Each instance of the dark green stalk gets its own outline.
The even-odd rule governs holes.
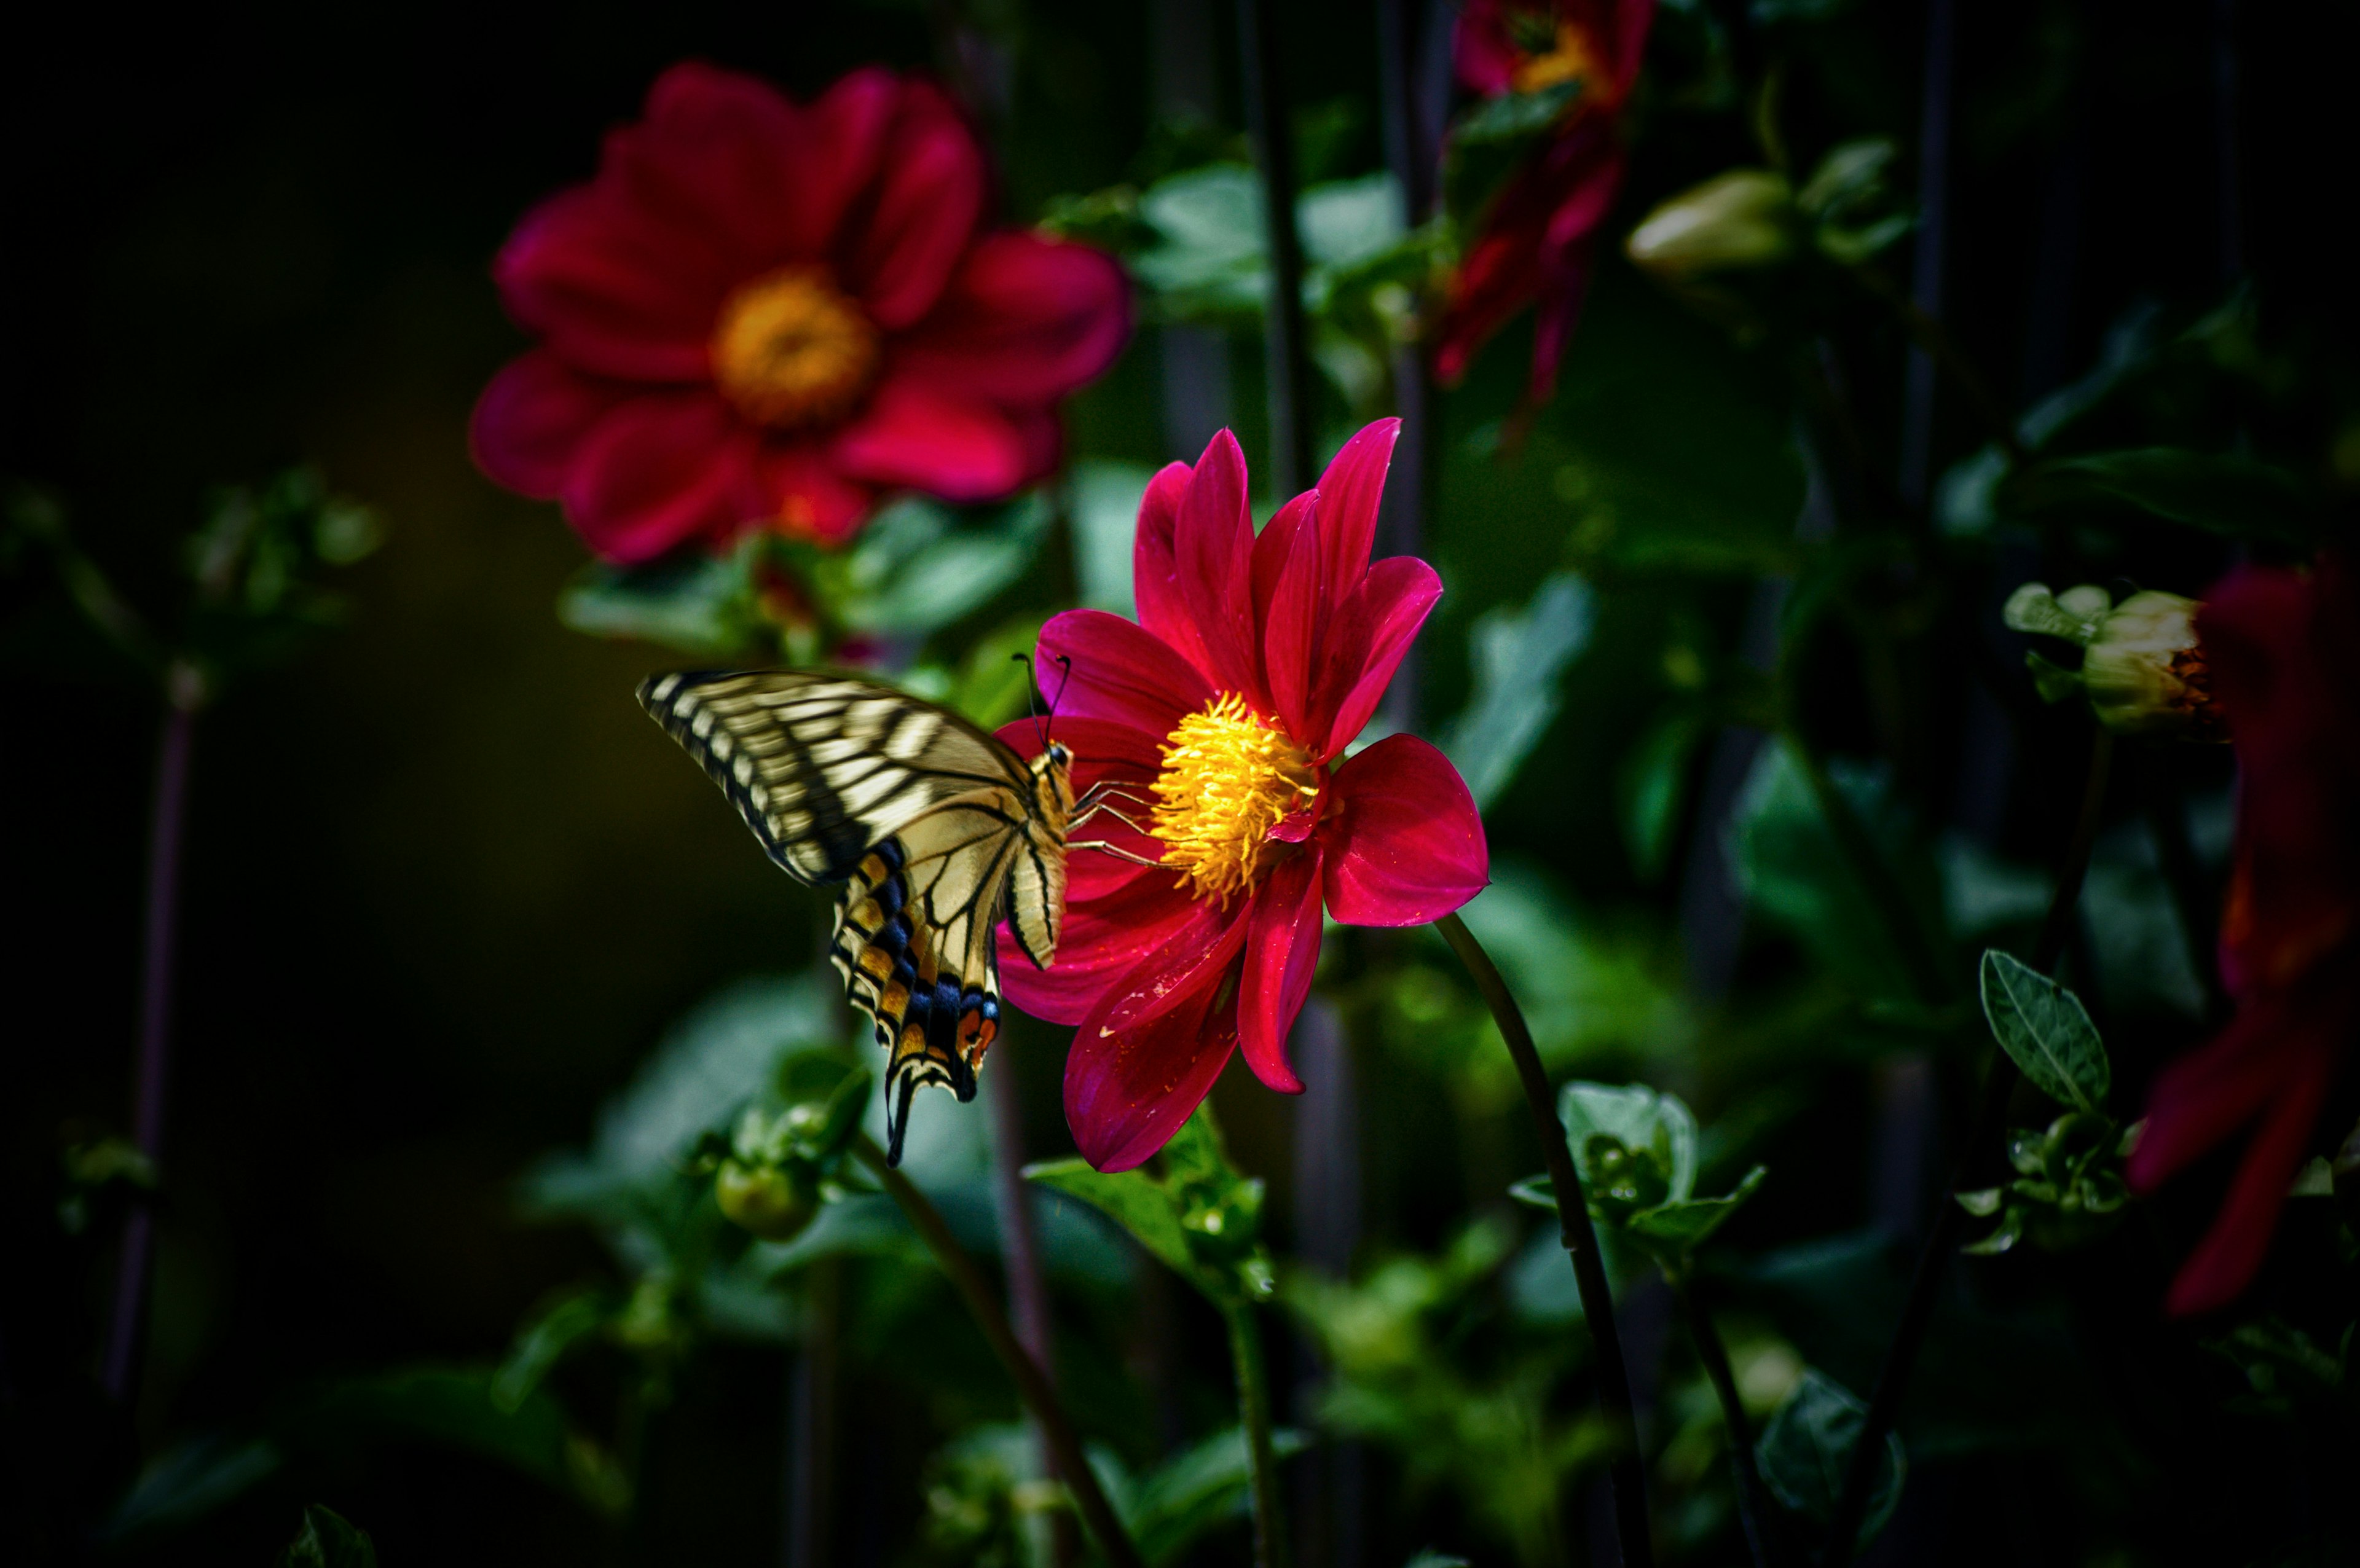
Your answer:
[[[1724,1343],[1698,1291],[1691,1269],[1666,1269],[1666,1277],[1680,1303],[1693,1344],[1721,1405],[1737,1486],[1738,1510],[1752,1558],[1758,1568],[1782,1568],[1786,1557],[1777,1532],[1779,1521],[1761,1475],[1752,1432]]]
[[[1043,1370],[1017,1340],[989,1279],[959,1244],[933,1203],[899,1171],[889,1165],[882,1150],[865,1134],[858,1134],[850,1149],[900,1206],[932,1251],[1015,1384],[1022,1400],[1039,1424],[1087,1526],[1113,1568],[1144,1568],[1143,1562],[1098,1484],[1074,1428]]]
[[[1850,1561],[1880,1468],[1880,1461],[1932,1315],[1939,1287],[1966,1216],[1955,1195],[1980,1186],[1988,1150],[1997,1148],[2008,1100],[2018,1075],[2011,1060],[1995,1047],[1992,1050],[1975,1119],[1917,1263],[1901,1321],[1882,1364],[1858,1439],[1848,1459],[1843,1483],[1830,1520],[1823,1568],[1841,1568]],[[2076,825],[2031,960],[2031,966],[2045,973],[2054,968],[2064,950],[2098,829],[2111,766],[2113,736],[2102,727],[2094,735]]]
[[[1256,1568],[1285,1568],[1288,1555],[1280,1506],[1273,1434],[1273,1408],[1258,1327],[1251,1306],[1240,1301],[1222,1307],[1234,1362],[1240,1421],[1247,1438],[1250,1465],[1249,1477]]]
[[[1624,1568],[1649,1568],[1653,1562],[1643,1462],[1638,1447],[1634,1406],[1610,1287],[1579,1173],[1540,1060],[1518,1005],[1488,954],[1455,913],[1434,922],[1485,998],[1510,1053],[1532,1115],[1556,1197],[1563,1245],[1570,1257],[1582,1308],[1599,1353],[1600,1405],[1614,1434],[1615,1453],[1612,1469],[1618,1541]]]

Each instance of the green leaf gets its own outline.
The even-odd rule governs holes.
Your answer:
[[[1982,964],[1981,985],[1983,1007],[1995,1039],[2022,1072],[2040,1090],[2060,1103],[2095,1111],[2103,1105],[2110,1087],[2110,1067],[2102,1041],[2082,1004],[2073,993],[2001,951],[1986,950]]]
[[[1617,778],[1620,821],[1624,844],[1641,880],[1652,883],[1661,877],[1668,862],[1697,747],[1710,731],[1695,713],[1679,712],[1657,723],[1625,757]]]
[[[1472,690],[1467,707],[1443,729],[1437,741],[1467,782],[1480,810],[1489,808],[1502,793],[1559,710],[1559,675],[1588,644],[1593,623],[1593,596],[1585,580],[1562,572],[1546,579],[1522,610],[1496,607],[1477,619],[1470,634]]]
[[[1198,1272],[1175,1208],[1164,1187],[1140,1170],[1108,1175],[1098,1171],[1079,1158],[1027,1165],[1023,1173],[1030,1180],[1088,1203],[1120,1225],[1160,1261],[1194,1281]]]
[[[601,1291],[586,1290],[571,1295],[532,1318],[518,1334],[507,1359],[499,1367],[490,1385],[489,1396],[495,1407],[510,1413],[516,1412],[552,1369],[575,1345],[602,1327],[608,1318],[608,1306]]]
[[[1677,1200],[1634,1214],[1625,1224],[1625,1229],[1660,1253],[1683,1256],[1698,1247],[1750,1198],[1767,1176],[1766,1167],[1755,1166],[1728,1195],[1713,1198]]]
[[[1755,1449],[1765,1481],[1785,1507],[1816,1522],[1826,1524],[1832,1515],[1851,1454],[1861,1435],[1868,1410],[1863,1401],[1813,1367],[1807,1369],[1792,1393],[1773,1415]],[[1871,1540],[1888,1519],[1898,1500],[1907,1473],[1906,1456],[1898,1435],[1886,1435],[1888,1451],[1861,1527],[1860,1541]]]
[[[1218,1305],[1263,1300],[1274,1288],[1270,1261],[1260,1242],[1259,1223],[1263,1183],[1241,1176],[1228,1160],[1208,1104],[1202,1106],[1175,1134],[1159,1157],[1160,1174],[1151,1175],[1143,1169],[1114,1174],[1100,1173],[1077,1159],[1028,1166],[1027,1177],[1088,1203],[1132,1235],[1141,1244]]]
[[[703,659],[742,656],[758,638],[763,626],[751,577],[752,550],[744,548],[724,558],[686,551],[647,565],[623,568],[595,561],[582,568],[561,592],[556,611],[563,625],[592,636],[647,641]]]
[[[977,610],[1024,574],[1046,535],[1053,513],[1046,497],[1036,490],[1016,499],[982,522],[963,522],[934,503],[910,496],[895,502],[872,517],[851,550],[841,556],[819,556],[810,563],[813,584],[844,626],[853,630],[921,638]]]
[[[1537,1176],[1524,1179],[1511,1184],[1508,1194],[1514,1201],[1556,1215],[1558,1212],[1552,1177]]]
[[[1137,518],[1152,472],[1143,465],[1087,459],[1075,464],[1071,472],[1068,506],[1076,574],[1082,604],[1128,616],[1133,615],[1132,566]]]
[[[1450,130],[1450,141],[1457,146],[1476,146],[1513,141],[1538,135],[1555,125],[1578,97],[1581,84],[1577,81],[1561,82],[1535,93],[1511,93],[1485,101],[1464,116]]]
[[[2244,455],[2197,452],[2177,448],[2157,447],[2101,452],[2040,463],[2002,490],[2004,504],[2029,512],[2084,506],[2094,501],[2125,504],[2158,517],[2231,538],[2262,538],[2300,544],[2313,539],[2317,514],[2300,486],[2287,472]]]
[[[1142,1555],[1151,1566],[1177,1557],[1209,1529],[1245,1511],[1251,1458],[1242,1427],[1231,1427],[1185,1449],[1143,1477],[1136,1484],[1127,1520]],[[1309,1447],[1309,1439],[1300,1432],[1282,1428],[1272,1434],[1273,1450],[1282,1461]]]
[[[1618,1086],[1578,1081],[1563,1086],[1557,1107],[1586,1185],[1593,1175],[1585,1158],[1585,1145],[1592,1136],[1606,1135],[1633,1150],[1653,1150],[1669,1180],[1668,1202],[1685,1202],[1692,1193],[1697,1172],[1698,1127],[1693,1114],[1678,1097],[1662,1094],[1644,1084]]]
[[[220,1435],[207,1435],[179,1444],[148,1462],[98,1532],[108,1542],[135,1539],[186,1524],[238,1497],[284,1467],[288,1454],[279,1443],[264,1438],[236,1439]]]
[[[280,1557],[280,1568],[376,1568],[377,1558],[370,1537],[322,1505],[311,1505],[304,1508],[302,1529]]]

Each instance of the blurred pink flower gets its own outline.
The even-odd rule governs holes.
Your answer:
[[[1229,431],[1218,433],[1196,466],[1175,463],[1154,477],[1143,498],[1134,543],[1137,623],[1097,610],[1066,611],[1043,627],[1035,670],[1058,705],[1054,735],[1073,752],[1076,789],[1110,788],[1112,807],[1075,830],[1132,858],[1076,848],[1069,855],[1068,911],[1054,965],[1035,971],[1001,930],[1003,982],[1012,1001],[1043,1018],[1078,1026],[1064,1081],[1066,1116],[1081,1153],[1100,1171],[1129,1170],[1153,1155],[1198,1105],[1235,1049],[1271,1089],[1301,1092],[1284,1047],[1317,967],[1324,909],[1342,923],[1397,927],[1431,921],[1466,903],[1489,879],[1484,832],[1470,794],[1448,761],[1424,740],[1398,734],[1345,758],[1442,589],[1432,568],[1413,557],[1370,561],[1381,493],[1400,422],[1386,419],[1364,429],[1343,447],[1315,489],[1289,501],[1256,537],[1242,453]],[[1042,726],[1029,720],[1003,728],[1000,737],[1028,755],[1042,749]]]
[[[2221,965],[2239,1011],[2219,1038],[2167,1067],[2152,1087],[2146,1126],[2127,1169],[2133,1188],[2147,1192],[2249,1124],[2258,1121],[2216,1221],[2175,1279],[2166,1304],[2177,1315],[2224,1306],[2245,1290],[2265,1257],[2290,1183],[2309,1150],[2321,1113],[2360,1030],[2360,585],[2344,561],[2327,557],[2312,573],[2247,568],[2217,587],[2197,615],[2200,648],[2240,764],[2235,849],[2221,936]]]
[[[1577,83],[1573,98],[1538,151],[1491,201],[1449,283],[1436,353],[1436,374],[1446,385],[1459,382],[1480,346],[1526,306],[1537,306],[1530,388],[1535,402],[1549,397],[1591,276],[1597,233],[1617,196],[1626,169],[1620,117],[1639,69],[1653,16],[1654,0],[1467,0],[1454,32],[1456,66],[1461,84],[1488,99]]]
[[[554,499],[595,552],[617,562],[642,561],[692,540],[716,546],[753,527],[838,542],[858,528],[883,492],[907,488],[958,502],[1003,496],[1051,471],[1060,450],[1054,404],[1108,366],[1129,332],[1128,295],[1119,267],[1099,251],[1035,234],[983,227],[988,170],[975,136],[937,88],[875,68],[853,72],[809,104],[797,104],[756,79],[691,62],[671,68],[651,87],[643,120],[609,134],[595,179],[547,200],[520,221],[493,266],[503,304],[541,343],[496,376],[476,404],[471,436],[477,463],[495,481],[535,498]]]

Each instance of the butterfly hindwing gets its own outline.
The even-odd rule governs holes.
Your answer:
[[[994,924],[1006,912],[1026,955],[1044,968],[1053,958],[1063,909],[1065,833],[1073,800],[1062,746],[1028,765],[1005,745],[917,698],[854,678],[792,671],[658,676],[640,687],[641,703],[716,779],[777,864],[804,884],[844,883],[830,953],[855,1007],[869,1018],[888,1057],[885,1084],[890,1159],[898,1164],[913,1091],[931,1083],[970,1101],[982,1059],[999,1031],[1000,989]]]

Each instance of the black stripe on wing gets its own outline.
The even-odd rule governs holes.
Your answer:
[[[867,828],[845,808],[841,799],[791,724],[774,720],[765,724],[765,738],[787,755],[807,828],[792,837],[780,833],[759,764],[730,724],[705,707],[700,688],[742,678],[732,671],[695,671],[649,678],[638,688],[639,702],[704,768],[729,799],[775,864],[799,880],[820,883],[841,882],[849,877],[870,844]],[[815,871],[797,863],[794,851],[805,845],[817,849],[820,866]]]

